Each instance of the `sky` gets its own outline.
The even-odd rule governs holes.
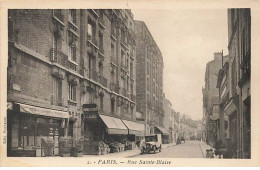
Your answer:
[[[164,88],[164,92],[167,98],[172,104],[174,110],[190,117],[195,120],[201,119],[203,114],[202,101],[202,87],[204,87],[206,63],[214,59],[214,52],[219,52],[224,51],[224,55],[228,54],[228,38],[227,15],[227,9],[174,9],[170,10],[156,9],[144,9],[140,10],[138,9],[132,10],[135,20],[140,20],[145,22],[153,37],[160,49],[162,53],[164,61]]]

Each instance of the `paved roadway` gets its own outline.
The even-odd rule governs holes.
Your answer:
[[[150,153],[152,154],[145,154],[133,156],[133,158],[172,158],[204,158],[205,153],[203,151],[205,148],[205,144],[200,141],[186,141],[186,143],[184,143],[169,147],[162,150],[162,152],[158,152],[158,150],[156,154]]]

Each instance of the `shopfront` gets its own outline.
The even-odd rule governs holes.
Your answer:
[[[138,145],[139,145],[141,140],[144,138],[145,129],[145,125],[143,124],[142,124],[135,122],[126,120],[122,120],[122,121],[128,129],[128,138],[127,149],[131,150],[135,148],[137,144]]]
[[[8,139],[7,151],[8,149],[8,156],[13,157],[38,157],[52,155],[59,155],[59,150],[58,141],[60,136],[64,136],[65,121],[68,120],[68,116],[69,116],[67,112],[48,109],[19,103],[14,104],[10,103],[8,104],[13,106],[8,107],[7,115]],[[51,139],[53,146],[48,152],[50,154],[46,154],[46,147]]]
[[[169,143],[169,132],[164,128],[156,125],[155,128],[155,134],[161,134],[162,136],[162,143],[165,144]]]
[[[89,155],[97,155],[104,154],[101,152],[105,149],[107,153],[112,152],[117,152],[124,151],[126,142],[127,140],[128,130],[127,128],[121,120],[121,119],[105,115],[99,115],[97,111],[89,111],[85,112],[84,113],[84,149],[83,153]]]

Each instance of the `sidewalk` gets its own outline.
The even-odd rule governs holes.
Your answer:
[[[121,152],[114,153],[110,153],[105,155],[83,155],[83,157],[92,157],[107,158],[111,157],[116,158],[122,158],[133,157],[140,154],[140,150],[137,148],[133,149],[135,150],[128,150]],[[162,150],[176,145],[175,143],[171,143],[169,144],[162,144]]]
[[[200,141],[200,143],[199,144],[204,158],[206,158],[206,150],[208,149],[212,149],[214,152],[214,148],[209,145],[207,145],[204,141]],[[219,157],[214,154],[214,159],[219,159]]]

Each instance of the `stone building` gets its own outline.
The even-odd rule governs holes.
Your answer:
[[[40,136],[53,137],[56,144],[59,137],[63,136],[82,137],[86,140],[84,147],[87,155],[90,149],[99,141],[112,140],[126,140],[135,141],[136,137],[144,133],[144,124],[135,123],[136,91],[136,42],[134,33],[135,29],[133,15],[130,10],[106,10],[83,9],[77,10],[62,9],[47,10],[8,10],[8,43],[9,47],[8,54],[8,113],[8,150],[9,156],[20,154],[25,155],[41,156],[40,149]],[[55,143],[54,155],[58,155],[58,147]],[[17,149],[23,147],[24,153],[18,153]]]
[[[250,84],[251,80],[250,76],[251,74],[251,18],[250,9],[228,9],[228,48],[230,57],[228,62],[229,66],[228,72],[229,78],[228,87],[229,85],[229,100],[224,109],[226,113],[229,118],[230,134],[230,140],[233,147],[235,151],[234,157],[241,158],[251,158],[251,145],[250,147],[251,139],[251,88]]]
[[[205,124],[204,128],[206,141],[211,145],[212,145],[212,147],[217,139],[217,123],[218,118],[213,117],[213,115],[213,111],[215,112],[216,108],[219,103],[219,92],[217,86],[218,74],[219,70],[222,66],[222,62],[228,60],[228,57],[224,56],[224,58],[222,53],[214,53],[214,60],[211,61],[207,63],[205,75],[205,86],[202,90],[203,98],[203,119],[205,120]],[[219,113],[214,113],[214,115],[217,114]],[[223,61],[222,60],[223,57]]]
[[[163,108],[163,67],[164,69],[163,58],[161,52],[159,48],[154,40],[152,35],[146,25],[143,21],[135,21],[136,45],[137,49],[136,50],[136,86],[138,87],[136,90],[137,98],[136,96],[137,107],[137,111],[141,113],[146,125],[146,134],[151,134],[155,133],[157,127],[157,129],[163,126],[163,117],[164,113]]]

